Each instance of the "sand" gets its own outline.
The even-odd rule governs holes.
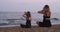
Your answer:
[[[0,32],[60,32],[60,24],[56,25],[52,25],[52,27],[45,27],[33,26],[30,28],[21,28],[20,26],[10,27],[0,27]]]

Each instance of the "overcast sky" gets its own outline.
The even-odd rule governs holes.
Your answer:
[[[41,9],[45,6],[44,5],[48,4],[50,6],[51,12],[60,12],[60,3],[59,5],[60,1],[60,0],[0,0],[0,12],[18,12],[25,11],[30,10],[28,11],[36,12],[40,10],[43,10]]]

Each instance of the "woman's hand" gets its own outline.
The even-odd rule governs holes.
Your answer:
[[[41,13],[41,11],[38,11],[38,13]]]

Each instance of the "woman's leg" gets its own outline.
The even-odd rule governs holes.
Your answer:
[[[51,23],[50,20],[47,20],[43,22],[44,27],[51,27]]]
[[[37,22],[37,24],[41,27],[43,27],[43,22]]]

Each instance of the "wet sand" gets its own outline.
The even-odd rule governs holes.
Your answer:
[[[30,28],[22,28],[18,26],[14,27],[0,27],[0,32],[60,32],[60,24],[56,25],[51,26],[53,27],[44,27],[34,26]]]

